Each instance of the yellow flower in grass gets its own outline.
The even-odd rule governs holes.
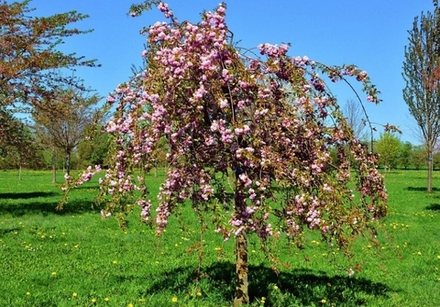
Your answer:
[[[28,296],[32,294],[30,292],[26,292],[26,296],[27,294]]]
[[[173,303],[175,303],[179,300],[178,299],[177,297],[173,297],[172,300]]]
[[[110,298],[106,297],[105,296],[104,301],[108,302],[110,300],[108,299]]]
[[[92,298],[91,302],[94,303],[96,303],[97,299],[96,298]]]
[[[321,302],[322,304],[326,304],[327,300],[326,302],[326,299],[322,299]]]
[[[75,291],[72,295],[73,297],[77,297],[78,295]]]

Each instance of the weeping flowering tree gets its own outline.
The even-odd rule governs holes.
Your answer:
[[[289,57],[287,45],[262,44],[258,46],[260,56],[246,56],[230,43],[230,33],[225,22],[225,5],[221,3],[215,11],[203,13],[200,23],[178,22],[166,4],[162,3],[158,5],[168,22],[157,23],[145,30],[147,37],[147,48],[142,54],[148,67],[133,80],[121,85],[108,97],[108,103],[116,106],[116,112],[104,129],[114,137],[114,155],[104,177],[100,179],[101,193],[108,201],[104,214],[118,212],[121,216],[140,206],[142,220],[155,226],[159,235],[166,228],[169,217],[190,203],[200,219],[211,219],[215,231],[227,239],[236,240],[236,287],[234,305],[239,306],[248,302],[248,236],[254,234],[260,239],[264,250],[269,252],[268,243],[273,238],[285,237],[293,243],[301,244],[302,234],[307,228],[320,232],[325,241],[342,248],[347,246],[355,236],[369,230],[373,232],[374,221],[386,214],[386,194],[382,177],[376,169],[377,157],[368,153],[366,147],[356,138],[319,73],[335,82],[353,77],[363,85],[367,100],[378,104],[377,91],[366,74],[355,66],[329,67],[314,62],[305,57]],[[158,155],[157,147],[162,139],[166,140],[167,173],[159,191],[157,206],[150,198],[148,184],[139,169],[149,173]],[[70,186],[89,180],[97,170],[90,168],[77,181],[67,177]],[[337,161],[332,160],[329,150],[337,150]]]

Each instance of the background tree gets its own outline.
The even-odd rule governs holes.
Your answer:
[[[101,182],[101,199],[107,203],[106,211],[116,213],[124,227],[124,216],[136,206],[141,207],[141,217],[146,223],[154,225],[160,235],[168,223],[168,218],[190,204],[198,218],[201,231],[209,229],[222,235],[225,240],[235,238],[236,280],[234,306],[249,303],[248,282],[248,237],[260,238],[261,249],[276,268],[276,248],[272,249],[270,243],[282,238],[299,247],[303,246],[304,232],[315,229],[329,245],[343,249],[359,234],[369,230],[374,241],[374,222],[386,213],[386,195],[381,174],[376,169],[377,157],[355,138],[334,97],[329,94],[323,80],[318,77],[322,72],[336,81],[352,76],[362,83],[369,101],[378,102],[377,91],[371,84],[366,73],[355,66],[327,67],[303,57],[293,58],[287,55],[288,45],[261,44],[258,48],[262,58],[252,58],[241,55],[231,42],[225,19],[225,5],[221,3],[215,11],[203,13],[201,22],[195,24],[190,22],[178,23],[167,5],[160,3],[158,7],[168,19],[168,23],[158,23],[144,30],[148,35],[145,56],[147,69],[140,75],[141,89],[131,81],[121,85],[108,99],[108,103],[116,103],[116,111],[105,130],[113,136],[112,153],[108,170]],[[166,139],[167,161],[168,169],[159,193],[157,206],[153,205],[145,178],[139,175],[139,168],[149,173],[155,165],[158,153],[156,149],[162,137]],[[67,176],[68,188],[91,179],[95,171],[91,167],[76,182]],[[340,164],[335,168],[329,153],[331,147],[337,148]],[[352,156],[356,162],[349,172],[349,161]],[[354,197],[353,188],[359,192]]]
[[[406,142],[402,144],[401,145],[399,155],[399,165],[400,165],[406,170],[411,165],[412,157],[412,153],[413,147],[411,143],[410,142]]]
[[[23,166],[34,168],[41,167],[42,163],[41,156],[38,155],[39,149],[38,145],[35,141],[35,136],[26,124],[20,120],[14,117],[12,113],[6,108],[0,106],[0,122],[2,122],[2,126],[0,130],[0,155],[2,159],[1,167],[6,168],[18,168],[19,172],[19,179],[21,179],[21,170]]]
[[[358,101],[349,98],[343,107],[343,112],[347,119],[348,124],[353,130],[354,136],[360,140],[367,140],[365,133],[366,120],[364,112],[361,105]]]
[[[44,108],[36,106],[32,115],[35,122],[35,129],[42,140],[47,144],[55,148],[61,149],[65,155],[65,163],[66,173],[70,174],[70,164],[72,152],[85,137],[86,131],[100,118],[101,114],[96,106],[100,99],[96,94],[89,97],[84,97],[84,92],[69,88],[56,93],[56,99],[46,101],[41,104]]]
[[[412,30],[409,31],[409,42],[405,49],[405,60],[403,66],[403,77],[406,83],[403,93],[403,98],[409,107],[409,111],[416,121],[423,137],[426,148],[426,154],[428,167],[427,186],[427,191],[432,192],[433,151],[440,134],[440,97],[438,72],[436,73],[440,67],[440,37],[439,8],[435,7],[434,12],[421,13],[421,16],[414,19]]]
[[[71,36],[90,32],[90,30],[82,30],[72,27],[72,24],[89,17],[74,11],[43,17],[31,17],[33,9],[29,7],[30,0],[18,2],[9,2],[5,0],[0,0],[0,106],[7,107],[14,105],[14,110],[32,109],[36,104],[53,99],[53,94],[59,86],[64,87],[68,85],[83,88],[82,84],[77,82],[77,79],[72,76],[55,73],[58,69],[69,69],[79,66],[95,66],[96,60],[89,60],[75,54],[65,54],[57,49],[59,45],[64,43],[64,39]],[[4,122],[0,122],[0,130],[9,131],[3,127]]]
[[[419,146],[414,146],[412,152],[411,156],[412,156],[411,162],[414,167],[418,170],[419,170],[423,167],[422,166],[426,165],[426,147],[423,145]]]
[[[110,135],[101,129],[103,129],[102,125],[97,125],[96,129],[94,129],[90,132],[86,132],[86,137],[82,139],[78,145],[77,149],[78,161],[78,167],[85,168],[90,165],[107,165],[108,147],[109,149]]]
[[[379,139],[375,145],[375,149],[378,154],[379,152],[379,163],[384,167],[385,171],[392,168],[396,168],[398,160],[401,144],[400,140],[391,132],[386,132],[381,134]]]

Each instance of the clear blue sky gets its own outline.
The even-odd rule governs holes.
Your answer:
[[[402,131],[401,140],[417,144],[421,143],[415,132],[416,126],[402,97],[404,82],[402,76],[402,65],[404,58],[404,47],[408,42],[408,35],[407,31],[411,29],[414,18],[422,12],[433,11],[432,0],[403,1],[399,0],[375,0],[361,1],[339,0],[322,0],[310,1],[288,0],[269,1],[257,0],[231,0],[227,2],[227,24],[242,47],[253,48],[262,43],[291,43],[290,56],[306,55],[311,59],[330,65],[355,64],[368,72],[372,80],[382,93],[383,103],[377,106],[367,103],[369,115],[372,121],[382,124],[390,123],[399,126]],[[30,6],[36,8],[35,15],[46,15],[74,10],[91,16],[87,19],[75,25],[82,29],[95,29],[92,33],[68,39],[62,47],[62,51],[75,52],[88,58],[96,58],[103,67],[78,69],[77,75],[84,79],[87,85],[97,90],[102,96],[106,96],[120,83],[126,81],[131,72],[131,65],[139,66],[142,62],[140,56],[146,39],[138,33],[140,29],[164,18],[156,9],[136,18],[127,17],[128,6],[138,0],[78,0],[66,1],[44,0],[32,0]],[[220,1],[170,0],[169,4],[180,21],[187,20],[197,22],[202,10],[211,10],[217,6]],[[334,91],[341,104],[356,97],[345,86],[335,86]]]

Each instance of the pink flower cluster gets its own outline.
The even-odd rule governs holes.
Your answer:
[[[161,2],[157,8],[173,23],[159,22],[148,28],[147,47],[142,53],[148,68],[128,82],[121,85],[106,100],[116,106],[116,112],[104,129],[114,137],[114,154],[109,168],[101,183],[112,204],[119,202],[121,209],[129,211],[130,206],[123,202],[140,192],[141,196],[132,202],[141,208],[141,218],[156,225],[159,234],[167,226],[169,217],[189,201],[197,214],[207,214],[214,220],[216,230],[226,238],[246,232],[254,232],[263,240],[280,234],[272,228],[271,221],[278,219],[279,228],[292,239],[299,238],[304,228],[317,229],[326,239],[337,234],[336,240],[342,245],[352,233],[339,225],[352,223],[354,230],[366,226],[368,222],[386,214],[386,194],[382,177],[376,168],[377,160],[354,138],[346,121],[341,115],[335,98],[330,94],[318,72],[328,75],[334,82],[346,77],[353,77],[363,84],[371,101],[378,102],[377,90],[370,84],[368,74],[355,66],[331,67],[322,66],[306,57],[288,57],[288,45],[260,44],[258,48],[264,59],[254,59],[242,56],[230,42],[225,17],[226,7],[222,4],[212,12],[205,12],[200,23],[177,23],[167,4]],[[147,198],[148,193],[144,178],[134,175],[137,171],[149,172],[159,162],[167,165],[167,171],[158,196],[158,206]],[[81,180],[89,180],[95,171],[89,169]],[[331,160],[330,150],[337,152],[337,162]],[[360,197],[353,197],[353,184]],[[274,200],[279,203],[275,211],[271,206]]]

